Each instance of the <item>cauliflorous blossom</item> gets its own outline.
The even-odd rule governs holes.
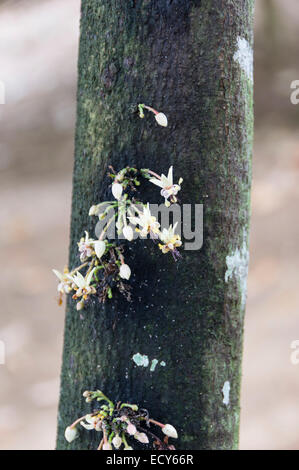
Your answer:
[[[129,217],[130,222],[134,225],[139,225],[140,229],[135,229],[140,232],[141,237],[145,238],[149,233],[152,238],[158,238],[160,224],[157,222],[156,217],[152,216],[151,211],[150,213],[149,202],[143,209],[142,213],[140,212],[138,217]]]
[[[57,287],[57,289],[60,294],[64,294],[65,293],[67,294],[72,290],[71,285],[71,281],[69,278],[69,273],[68,268],[65,268],[63,273],[62,273],[55,269],[52,269],[53,273],[57,276],[60,281]]]
[[[102,425],[100,417],[96,415],[97,416],[93,416],[89,414],[84,417],[84,420],[80,421],[80,425],[86,429],[89,430],[95,429],[97,431],[101,431],[102,429]]]
[[[182,244],[179,234],[175,234],[175,230],[177,225],[177,221],[174,226],[170,225],[169,229],[164,228],[160,234],[159,237],[162,243],[158,245],[160,246],[159,247],[164,254],[169,252],[170,251],[174,253],[177,251],[176,248],[180,247]]]
[[[90,294],[94,294],[96,293],[96,289],[92,286],[90,285],[91,279],[92,281],[93,274],[96,268],[93,268],[85,277],[79,272],[72,276],[68,276],[73,283],[74,288],[76,292],[72,298],[76,299],[82,296],[84,300],[86,300]]]
[[[91,237],[90,239],[87,231],[85,231],[85,237],[82,237],[78,243],[78,246],[80,254],[80,258],[81,262],[84,262],[87,258],[91,257],[94,251],[93,248],[94,241]]]
[[[170,205],[170,202],[175,203],[177,202],[176,194],[179,192],[181,188],[180,184],[182,183],[182,178],[180,178],[179,183],[179,184],[173,184],[173,167],[172,165],[169,169],[167,177],[163,174],[159,177],[154,177],[152,179],[151,177],[149,181],[158,186],[162,188],[160,193],[165,199],[165,205],[168,206]],[[167,200],[169,199],[170,201]]]

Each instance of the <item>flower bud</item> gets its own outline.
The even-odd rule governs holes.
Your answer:
[[[119,200],[121,197],[123,189],[123,186],[117,182],[114,182],[112,185],[112,193],[115,199]]]
[[[126,432],[131,435],[135,435],[137,433],[137,429],[136,429],[135,425],[130,422],[129,421],[127,428],[126,427]]]
[[[157,122],[160,126],[167,127],[168,123],[166,115],[163,113],[159,113],[155,115],[155,118]]]
[[[170,437],[174,438],[178,438],[178,435],[176,430],[172,425],[168,424],[167,424],[163,426],[162,431],[164,434]]]
[[[117,449],[119,449],[122,444],[122,440],[120,436],[118,435],[117,435],[113,438],[112,442],[113,446]]]
[[[134,438],[138,440],[140,442],[145,444],[149,443],[149,440],[146,434],[144,433],[137,432],[136,434],[135,432]]]
[[[130,276],[131,276],[131,272],[130,267],[126,264],[122,264],[120,268],[119,273],[120,277],[124,279],[129,280]]]
[[[78,432],[77,428],[75,427],[68,426],[65,431],[65,439],[70,443],[75,439],[77,438],[79,433]]]
[[[84,307],[84,301],[79,301],[78,303],[77,301],[76,307],[77,311],[79,311],[83,309]]]
[[[83,396],[84,397],[86,398],[90,396],[90,391],[84,391]]]
[[[94,247],[96,254],[96,256],[100,259],[103,255],[105,253],[106,247],[106,243],[104,241],[100,240],[99,240],[94,243]]]
[[[89,210],[89,216],[92,216],[97,215],[98,211],[98,207],[96,205],[92,205]]]
[[[134,237],[134,233],[132,229],[129,225],[126,225],[123,229],[123,234],[124,236],[128,241],[132,241]]]

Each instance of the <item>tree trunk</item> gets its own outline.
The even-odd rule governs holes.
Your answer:
[[[70,251],[70,268],[78,264],[77,242],[87,229],[94,235],[94,219],[88,216],[89,206],[111,198],[110,182],[106,175],[110,164],[117,170],[129,165],[165,173],[173,163],[176,181],[181,175],[184,179],[180,194],[181,204],[204,204],[204,243],[200,251],[182,251],[182,259],[176,264],[170,256],[160,254],[151,242],[134,241],[134,251],[130,250],[128,261],[134,274],[130,280],[133,287],[132,303],[115,296],[103,306],[95,303],[81,312],[76,311],[75,302],[69,297],[67,306],[58,426],[58,449],[96,449],[99,433],[85,431],[70,445],[63,437],[65,427],[79,416],[92,410],[82,397],[83,390],[101,389],[111,400],[135,403],[148,409],[153,418],[174,425],[179,433],[177,449],[235,449],[238,445],[239,411],[243,324],[246,294],[251,161],[253,122],[252,41],[253,0],[129,0],[123,1],[83,0],[82,7],[78,87],[78,101]],[[167,128],[159,127],[149,113],[142,121],[134,111],[138,103],[145,103],[165,113],[170,121]],[[148,356],[150,363],[148,367],[139,366],[131,359],[137,353]],[[158,203],[156,186],[150,185],[147,201]],[[160,361],[153,372],[150,367],[153,358]]]

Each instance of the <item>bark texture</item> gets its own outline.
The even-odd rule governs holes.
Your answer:
[[[80,438],[69,444],[63,439],[64,429],[77,417],[92,410],[82,397],[83,390],[101,388],[110,399],[136,403],[148,409],[153,418],[174,424],[179,434],[177,449],[234,449],[238,446],[240,380],[248,253],[249,205],[253,117],[251,64],[253,0],[122,0],[83,0],[82,9],[78,80],[78,100],[70,252],[70,268],[78,264],[77,242],[87,228],[93,236],[95,220],[87,216],[89,208],[93,203],[111,199],[110,182],[106,175],[110,163],[118,170],[128,164],[164,172],[173,164],[176,178],[182,176],[184,180],[180,195],[181,203],[204,203],[204,244],[200,251],[183,251],[183,258],[179,263],[153,249],[151,242],[135,242],[127,257],[132,269],[133,301],[129,303],[119,297],[102,306],[95,304],[79,314],[73,300],[68,298],[67,306],[58,426],[58,449],[96,449],[99,434],[82,430]],[[165,113],[169,120],[168,128],[160,128],[149,113],[142,121],[133,111],[138,103],[146,103]],[[136,352],[166,363],[150,372],[150,367],[138,367],[131,358]],[[156,187],[148,184],[148,201],[162,202]]]

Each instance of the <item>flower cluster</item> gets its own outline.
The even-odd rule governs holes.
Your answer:
[[[74,423],[67,427],[65,431],[65,439],[70,442],[79,437],[79,430],[80,426],[88,430],[94,430],[101,433],[102,437],[97,450],[133,450],[132,446],[134,441],[138,441],[143,444],[151,445],[151,447],[157,450],[173,450],[176,448],[168,442],[169,437],[174,438],[178,437],[176,429],[171,424],[163,424],[150,418],[147,410],[141,409],[135,404],[124,403],[118,402],[116,405],[100,391],[85,391],[83,395],[88,403],[94,400],[104,403],[98,409],[77,419]],[[151,424],[161,429],[165,439],[162,440],[152,432]]]
[[[167,178],[164,174],[160,176],[149,169],[138,170],[132,167],[126,167],[117,173],[111,168],[110,176],[113,180],[111,189],[114,200],[102,202],[89,208],[89,216],[96,216],[101,220],[108,219],[98,239],[92,239],[87,231],[78,243],[78,253],[81,264],[70,272],[66,267],[63,273],[53,270],[59,281],[58,287],[59,297],[59,303],[61,303],[63,294],[73,293],[73,299],[77,300],[77,310],[82,310],[92,295],[97,296],[102,303],[113,297],[113,289],[117,288],[130,301],[130,286],[126,283],[131,275],[131,270],[124,257],[124,247],[111,240],[107,239],[107,232],[112,223],[116,222],[117,233],[130,242],[134,239],[134,232],[138,232],[141,238],[149,237],[154,241],[159,240],[158,246],[164,254],[170,252],[176,260],[179,255],[178,249],[182,243],[179,235],[175,233],[176,225],[160,230],[160,224],[151,213],[149,203],[144,204],[131,195],[135,193],[140,185],[140,178],[144,178],[155,185],[161,187],[161,194],[165,200],[165,206],[178,202],[176,196],[181,187],[182,179],[179,180],[179,184],[173,184],[173,166],[169,168]]]

